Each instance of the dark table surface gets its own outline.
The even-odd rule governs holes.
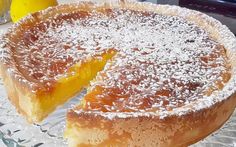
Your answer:
[[[164,4],[177,5],[191,9],[197,10],[207,14],[213,17],[222,22],[222,24],[223,24],[229,27],[229,28],[236,36],[236,0],[141,0],[139,1],[153,2],[151,3]]]

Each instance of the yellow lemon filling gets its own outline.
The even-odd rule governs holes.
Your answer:
[[[29,117],[27,118],[31,118],[34,120],[27,120],[30,122],[38,122],[42,120],[58,106],[64,103],[79,92],[86,86],[87,86],[92,79],[96,76],[97,72],[101,71],[104,67],[107,61],[113,57],[115,53],[116,52],[112,51],[110,52],[102,55],[101,57],[92,59],[83,63],[78,64],[78,63],[71,67],[64,77],[59,79],[56,84],[53,90],[54,91],[48,92],[50,93],[40,92],[36,93],[35,101],[33,103],[26,100],[29,98],[25,98],[25,100],[22,105],[21,105],[25,112]],[[26,109],[28,108],[33,108],[33,112],[32,109]],[[73,73],[75,74],[70,74]]]

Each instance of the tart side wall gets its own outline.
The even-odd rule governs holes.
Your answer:
[[[26,117],[28,122],[32,122],[33,121],[31,117],[30,117],[32,114],[33,105],[32,100],[36,98],[36,94],[31,92],[31,90],[26,86],[22,84],[16,79],[14,78],[12,74],[10,74],[7,72],[7,68],[3,65],[1,65],[1,74],[5,88],[7,92],[8,96],[9,99],[16,108],[18,112],[22,114],[25,118]]]
[[[230,116],[233,112],[236,105],[236,95],[234,94],[227,100],[216,104],[210,108],[201,110],[197,112],[193,112],[182,116],[172,116],[162,119],[157,116],[152,116],[148,117],[142,116],[138,117],[120,118],[116,117],[112,119],[103,116],[92,112],[90,113],[83,112],[83,111],[79,113],[72,110],[68,112],[67,117],[67,125],[65,133],[65,137],[68,138],[69,145],[70,147],[85,146],[116,146],[158,146],[162,147],[173,146],[186,146],[196,142],[202,139],[223,125],[224,122],[227,121]]]

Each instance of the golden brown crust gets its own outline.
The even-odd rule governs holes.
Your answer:
[[[29,118],[29,114],[27,114],[27,113],[21,105],[20,107],[20,99],[22,99],[22,96],[26,98],[26,99],[33,100],[35,96],[33,93],[30,93],[31,90],[29,89],[27,89],[27,87],[18,82],[19,81],[14,78],[12,78],[11,74],[7,73],[7,70],[5,66],[3,65],[2,65],[0,70],[4,85],[6,89],[8,96],[8,97],[12,104],[16,107],[18,112],[23,115],[27,117],[25,118]],[[29,119],[28,121],[31,122],[33,121]],[[27,97],[27,95],[32,95],[29,97]]]
[[[74,143],[73,139],[77,139],[77,145],[86,145],[89,141],[95,143],[89,145],[104,146],[110,145],[117,146],[121,145],[136,146],[180,146],[187,146],[200,140],[208,135],[220,127],[230,116],[234,110],[236,102],[236,95],[234,94],[228,99],[222,102],[218,103],[211,107],[203,109],[197,112],[193,112],[182,116],[175,116],[167,117],[163,119],[157,118],[159,117],[147,116],[134,117],[120,118],[116,117],[112,119],[91,113],[81,112],[79,113],[72,110],[68,112],[67,117],[67,124],[66,137],[68,137],[70,145],[75,146],[71,143]],[[82,135],[83,130],[87,130],[85,129],[98,130],[106,134],[108,137],[103,140],[100,140],[96,142],[96,138],[88,138],[84,137],[83,140],[79,140],[81,136],[77,138],[73,138],[74,132],[76,131]]]

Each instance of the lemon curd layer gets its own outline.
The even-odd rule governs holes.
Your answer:
[[[98,71],[102,70],[105,65],[107,61],[113,57],[115,53],[114,51],[110,51],[110,52],[104,54],[99,57],[96,57],[92,59],[86,61],[82,63],[77,63],[70,68],[67,73],[56,82],[54,87],[51,91],[47,92],[43,91],[43,92],[38,91],[33,97],[35,97],[34,102],[30,101],[30,99],[26,97],[22,102],[21,100],[21,107],[23,110],[32,120],[27,120],[30,122],[39,122],[55,109],[56,109],[56,107],[64,103],[73,96],[77,94],[81,89],[88,85],[91,80],[95,77]]]

